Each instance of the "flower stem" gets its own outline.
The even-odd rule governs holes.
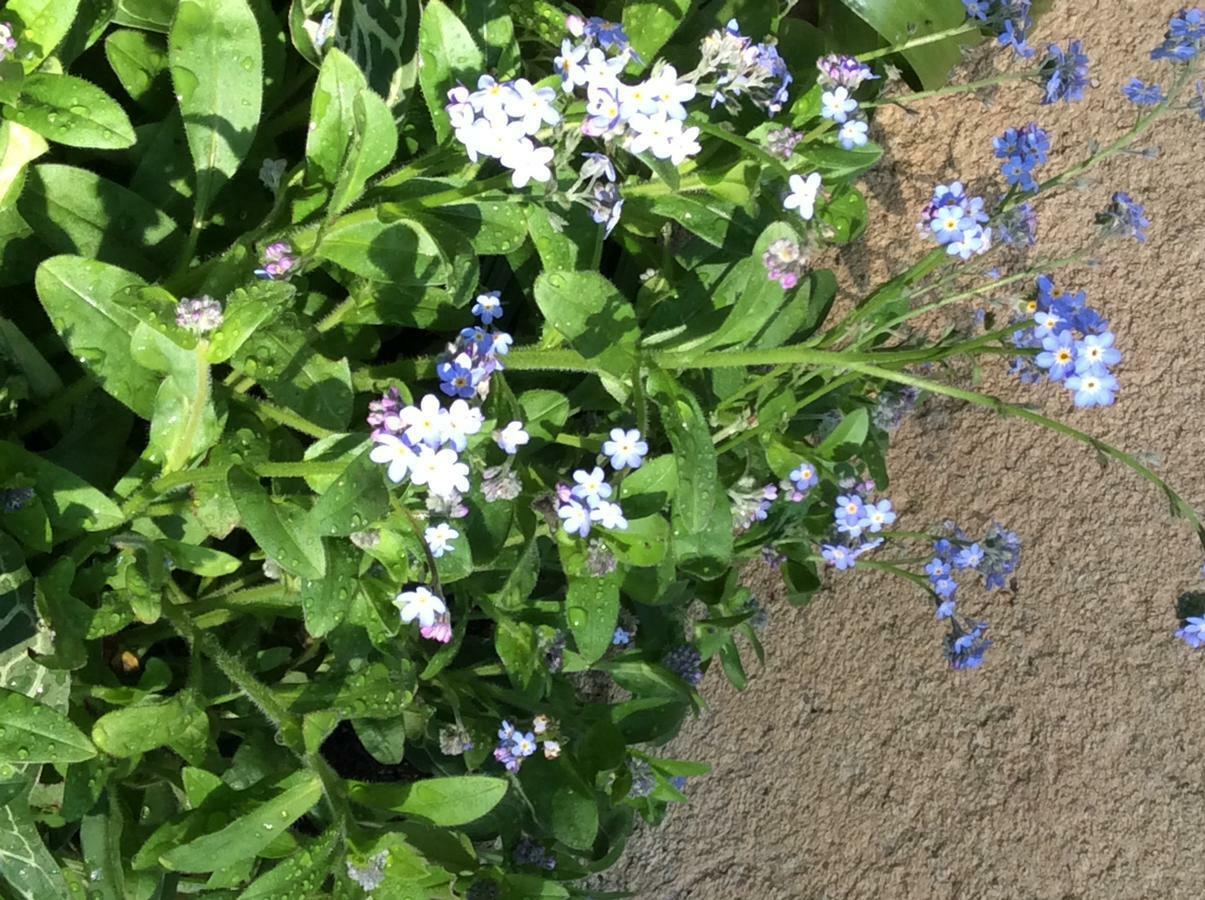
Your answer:
[[[966,21],[957,26],[913,38],[904,42],[857,55],[856,59],[864,62],[884,57],[951,38],[978,31],[979,27],[975,22]]]
[[[889,106],[905,106],[912,102],[937,97],[949,96],[974,91],[999,84],[1030,79],[1036,76],[1036,69],[1022,72],[1013,72],[1001,73],[991,77],[965,83],[950,85],[941,88],[908,93],[861,104],[862,108],[871,108]]]

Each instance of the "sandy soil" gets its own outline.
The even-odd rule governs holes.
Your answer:
[[[952,674],[942,666],[940,629],[916,591],[879,573],[829,574],[831,587],[803,612],[769,596],[768,665],[740,696],[715,671],[703,685],[712,708],[670,748],[675,755],[713,762],[714,774],[690,783],[691,803],[633,841],[621,879],[642,898],[1183,898],[1203,896],[1205,818],[1205,651],[1193,653],[1173,638],[1175,596],[1200,584],[1201,549],[1148,485],[1117,465],[1102,469],[1091,450],[1031,426],[937,401],[902,426],[890,461],[901,526],[919,529],[951,516],[975,533],[997,518],[1025,539],[1017,597],[966,592],[963,607],[989,620],[996,642],[984,671]],[[1151,138],[1162,154],[1155,162],[1128,155],[1104,166],[1082,190],[1042,205],[1040,251],[1055,257],[1078,248],[1112,190],[1124,189],[1146,202],[1153,225],[1149,244],[1111,243],[1098,268],[1062,272],[1060,286],[1083,288],[1111,320],[1125,355],[1120,403],[1106,411],[1075,413],[1059,388],[1024,388],[988,363],[984,388],[1042,408],[1131,451],[1148,453],[1194,505],[1205,510],[1205,344],[1199,336],[1205,302],[1205,124],[1186,114]],[[1166,70],[1146,59],[1178,3],[1161,0],[1059,2],[1034,37],[1040,43],[1083,37],[1099,84],[1079,106],[1038,107],[1036,87],[1010,85],[985,104],[970,97],[917,107],[917,116],[888,108],[875,125],[891,156],[867,183],[878,204],[868,244],[847,255],[846,286],[896,270],[921,248],[911,224],[932,183],[994,171],[989,137],[1036,118],[1049,130],[1062,162],[1083,158],[1090,135],[1109,141],[1132,121],[1118,88],[1133,74],[1166,79]]]

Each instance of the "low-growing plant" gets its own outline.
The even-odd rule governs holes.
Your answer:
[[[809,600],[827,568],[876,567],[914,583],[934,614],[950,668],[978,668],[990,644],[984,621],[959,609],[958,577],[1007,590],[1020,556],[1020,538],[996,523],[978,540],[952,524],[899,530],[884,459],[892,428],[927,394],[951,398],[1057,430],[1151,480],[1200,532],[1196,513],[1139,460],[1076,429],[974,388],[971,365],[1010,365],[1021,382],[1059,384],[1077,408],[1113,404],[1121,356],[1105,318],[1079,293],[1058,293],[1050,272],[1090,261],[1097,244],[1069,258],[1043,259],[1035,246],[1039,203],[1140,142],[1164,117],[1201,115],[1202,12],[1178,13],[1153,58],[1168,61],[1169,87],[1132,81],[1133,127],[1062,172],[1046,175],[1051,142],[1038,123],[1019,123],[995,139],[1004,187],[939,184],[918,218],[932,250],[857,302],[836,304],[837,280],[820,262],[866,229],[867,206],[855,183],[882,152],[869,138],[868,110],[1013,80],[1034,82],[1044,103],[1078,100],[1089,83],[1082,46],[1031,48],[1029,0],[980,0],[827,5],[819,22],[756,0],[611,2],[587,15],[539,0],[292,0],[9,0],[0,25],[0,276],[9,287],[0,309],[0,870],[10,895],[25,897],[564,897],[590,894],[579,883],[615,863],[637,816],[655,823],[705,766],[657,751],[703,703],[698,688],[714,668],[740,689],[767,613],[740,581],[748,564],[779,570],[794,604]],[[987,82],[942,86],[962,43],[986,34],[1009,49],[1013,67]],[[1098,236],[1146,237],[1143,206],[1119,191],[1098,218]],[[979,303],[981,315],[940,327],[942,309]]]

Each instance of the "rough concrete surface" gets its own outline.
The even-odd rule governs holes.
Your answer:
[[[1092,450],[1033,426],[937,400],[901,426],[891,457],[891,496],[902,513],[897,526],[919,530],[951,516],[975,534],[997,518],[1025,539],[1016,598],[969,589],[960,600],[967,612],[988,619],[996,642],[980,672],[949,672],[941,662],[941,629],[916,589],[877,572],[828,573],[829,586],[806,611],[789,608],[766,584],[768,664],[739,695],[714,670],[702,685],[711,709],[668,748],[673,755],[713,762],[714,774],[689,783],[691,802],[634,839],[618,880],[642,898],[1194,898],[1203,896],[1205,815],[1205,651],[1193,653],[1172,637],[1174,599],[1200,585],[1201,549],[1153,488],[1120,466],[1100,467]],[[1108,410],[1075,412],[1059,387],[1026,387],[1008,379],[1004,362],[986,361],[984,390],[1030,404],[1129,450],[1148,453],[1192,504],[1205,510],[1205,167],[1205,124],[1187,112],[1151,137],[1160,159],[1123,156],[1103,165],[1085,188],[1041,204],[1039,253],[1062,256],[1090,236],[1092,215],[1119,188],[1146,202],[1152,225],[1149,244],[1110,242],[1098,268],[1062,271],[1059,286],[1081,288],[1111,320],[1124,354],[1119,403]],[[986,104],[969,96],[917,105],[915,116],[888,107],[873,126],[889,155],[866,183],[875,201],[867,242],[844,254],[842,285],[851,292],[900,268],[924,248],[912,225],[933,184],[960,176],[972,183],[996,171],[989,139],[1006,127],[1036,119],[1048,129],[1058,153],[1044,174],[1085,156],[1091,136],[1109,142],[1133,121],[1118,88],[1133,74],[1167,81],[1168,69],[1147,59],[1178,3],[1163,0],[1063,1],[1035,32],[1036,44],[1083,37],[1098,85],[1078,106],[1039,107],[1037,87],[1008,84]]]

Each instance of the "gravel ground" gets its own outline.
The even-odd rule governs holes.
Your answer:
[[[1170,518],[1160,495],[1126,469],[1101,465],[1085,447],[1029,425],[938,400],[902,425],[891,458],[891,496],[901,512],[901,527],[919,529],[952,516],[973,533],[998,518],[1025,540],[1017,596],[967,591],[963,607],[989,620],[996,644],[983,671],[953,674],[942,667],[940,629],[916,590],[879,573],[829,574],[829,586],[806,611],[789,608],[765,578],[760,590],[771,609],[767,665],[739,697],[715,671],[703,685],[711,708],[669,749],[677,756],[711,761],[716,771],[687,787],[693,802],[634,839],[618,881],[644,898],[1197,898],[1205,872],[1199,841],[1205,832],[1205,716],[1201,715],[1205,651],[1194,653],[1173,639],[1175,596],[1200,584],[1201,551],[1187,526]],[[1198,336],[1205,299],[1205,124],[1185,113],[1151,137],[1161,158],[1120,157],[1097,171],[1082,189],[1042,204],[1039,251],[1052,257],[1075,251],[1090,232],[1092,214],[1119,188],[1145,202],[1153,223],[1149,244],[1110,243],[1097,268],[1062,271],[1059,286],[1082,289],[1110,319],[1124,353],[1119,404],[1104,411],[1074,412],[1061,389],[1019,386],[989,360],[983,388],[1038,407],[1151,460],[1196,508],[1205,508],[1205,345]],[[1078,106],[1038,107],[1036,87],[1008,85],[986,103],[967,96],[879,114],[874,128],[889,155],[867,181],[875,204],[868,241],[843,255],[840,275],[851,292],[898,269],[923,249],[911,225],[933,183],[995,171],[989,138],[1007,127],[1039,118],[1059,151],[1046,173],[1086,155],[1089,137],[1110,141],[1133,121],[1118,89],[1132,75],[1167,78],[1146,54],[1161,38],[1174,1],[1081,2],[1059,2],[1034,35],[1037,44],[1080,36],[1092,58],[1096,87]]]

